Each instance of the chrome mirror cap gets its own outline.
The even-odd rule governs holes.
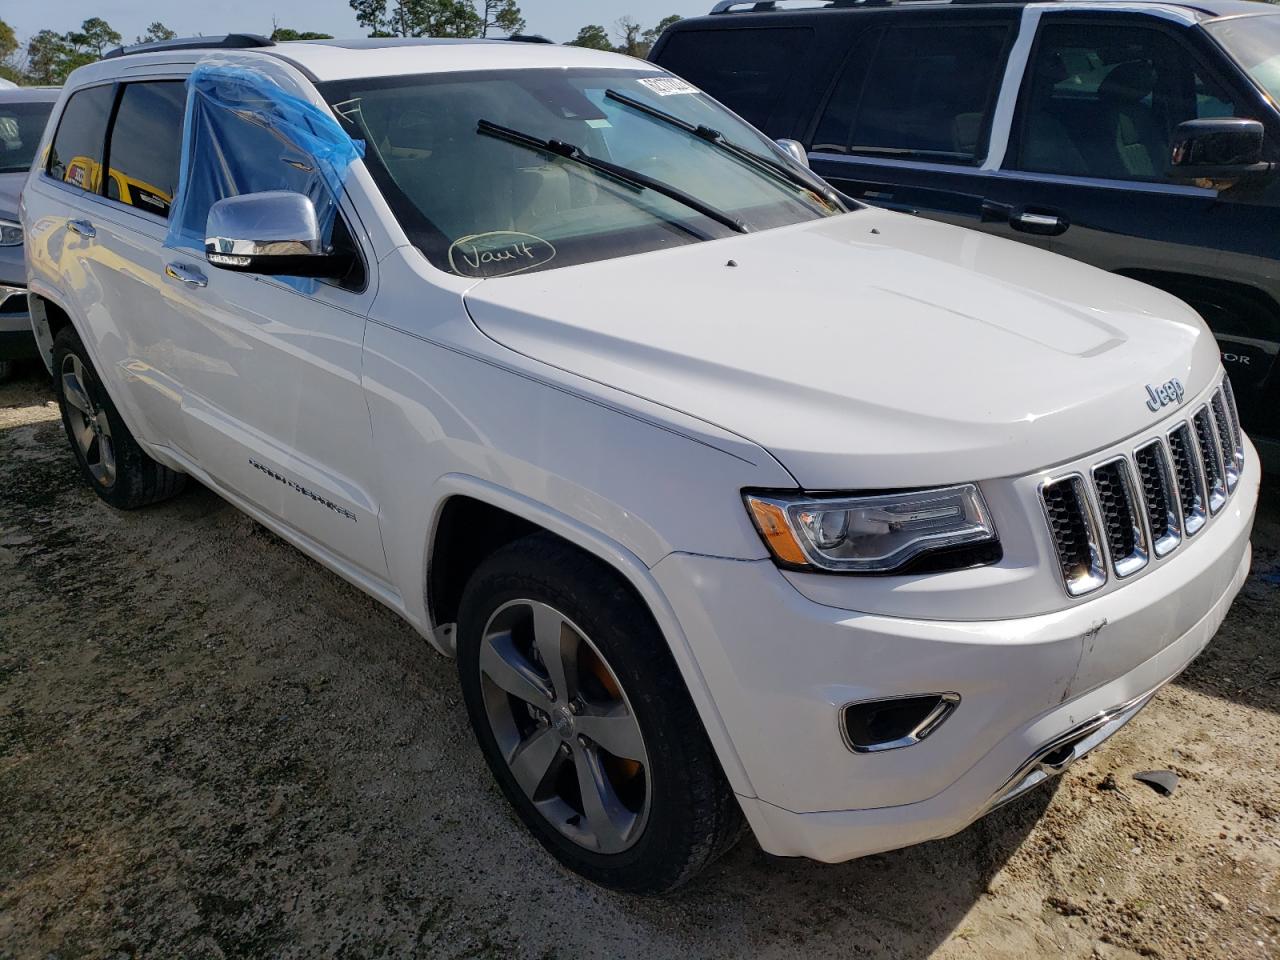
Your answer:
[[[205,248],[208,261],[217,266],[246,269],[261,266],[261,261],[279,257],[323,256],[323,251],[317,215],[313,202],[302,194],[285,191],[267,191],[222,199],[212,204],[207,218]]]
[[[807,152],[802,144],[793,139],[787,139],[783,138],[776,141],[777,146],[792,160],[797,164],[808,170],[810,166]]]

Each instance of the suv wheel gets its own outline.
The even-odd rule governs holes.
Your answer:
[[[55,375],[54,383],[65,430],[85,479],[105,502],[120,509],[134,509],[168,499],[183,490],[187,477],[165,467],[148,456],[132,437],[96,373],[82,343],[73,328],[66,326],[55,337],[53,355]]]
[[[459,616],[458,665],[466,707],[484,755],[505,796],[540,842],[568,868],[603,886],[632,893],[663,893],[679,887],[733,845],[742,832],[741,814],[661,635],[645,607],[612,571],[555,537],[537,534],[504,547],[483,563],[465,588]]]

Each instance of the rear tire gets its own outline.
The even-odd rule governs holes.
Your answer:
[[[54,385],[66,433],[85,480],[105,502],[118,509],[129,510],[147,506],[173,497],[185,487],[186,476],[169,469],[147,455],[132,436],[102,383],[76,331],[69,325],[62,328],[55,338],[53,349]]]
[[[466,707],[482,751],[503,793],[535,837],[567,868],[602,886],[627,893],[664,894],[682,886],[734,845],[742,833],[742,816],[663,637],[646,607],[615,572],[556,537],[537,533],[501,548],[481,565],[464,589],[458,621],[458,666]]]

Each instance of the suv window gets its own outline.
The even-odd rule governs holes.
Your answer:
[[[106,128],[115,93],[115,85],[107,84],[78,91],[70,97],[62,113],[50,152],[48,174],[54,178],[92,192],[98,192],[101,184],[101,156]]]
[[[1109,23],[1043,25],[1025,84],[1016,129],[1021,130],[1020,145],[1014,153],[1017,170],[1121,180],[1164,180],[1177,124],[1192,119],[1236,115],[1233,97],[1215,80],[1197,68],[1191,55],[1175,38],[1157,28]]]
[[[106,194],[108,198],[166,218],[177,187],[185,105],[185,85],[181,80],[129,83],[123,89],[108,145]]]
[[[1004,71],[1011,31],[1008,24],[937,24],[890,26],[861,39],[855,48],[820,121],[815,149],[857,154],[892,155],[940,162],[976,163],[985,153],[991,120]]]
[[[660,61],[662,66],[715,96],[754,126],[765,127],[796,66],[805,62],[805,55],[814,35],[810,28],[747,28],[737,29],[677,31],[670,36],[661,52]]]
[[[0,103],[0,173],[22,172],[29,169],[53,106],[52,102],[19,102]]]

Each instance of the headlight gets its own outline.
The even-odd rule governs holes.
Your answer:
[[[14,221],[0,219],[0,246],[17,246],[23,244],[23,230],[21,224]]]
[[[979,489],[973,483],[940,489],[857,497],[819,498],[785,495],[744,494],[744,499],[760,533],[776,559],[784,565],[847,573],[887,573],[901,571],[919,558],[944,552],[955,560],[942,566],[962,566],[998,560],[997,533]],[[962,550],[986,546],[991,549]]]

